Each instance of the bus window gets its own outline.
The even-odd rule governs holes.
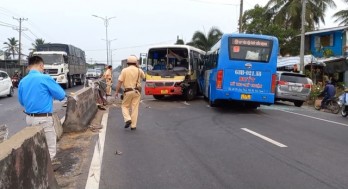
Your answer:
[[[272,52],[272,41],[268,40],[257,39],[245,38],[231,38],[230,37],[229,42],[230,60],[238,60],[253,61],[262,62],[266,63],[269,62],[269,59]]]

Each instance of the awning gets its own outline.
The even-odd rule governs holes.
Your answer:
[[[294,56],[292,57],[278,57],[277,67],[291,67],[295,65],[296,64],[299,68],[300,60],[300,56]],[[321,66],[325,66],[325,63],[322,61],[320,61],[312,55],[305,55],[304,58],[304,66],[305,66],[312,63],[313,64]]]
[[[330,74],[343,72],[348,71],[348,62],[346,58],[344,57],[333,57],[329,58],[321,59],[319,60],[325,62],[326,66],[324,70],[324,72]]]

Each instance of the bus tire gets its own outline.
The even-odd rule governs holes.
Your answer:
[[[194,99],[197,93],[197,89],[196,85],[192,86],[191,86],[185,89],[184,92],[184,96],[185,100],[190,101]]]
[[[164,95],[153,95],[153,97],[157,100],[162,100],[164,97]]]
[[[212,107],[217,107],[217,103],[214,101],[209,100],[209,106]]]

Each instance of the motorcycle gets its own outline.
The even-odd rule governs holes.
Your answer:
[[[341,116],[343,117],[347,117],[348,115],[348,90],[346,89],[343,94],[339,97],[339,102],[338,102],[341,108]]]
[[[13,76],[11,79],[13,87],[18,88],[19,83],[19,79],[20,78]]]
[[[341,109],[339,104],[338,101],[339,103],[339,98],[333,97],[335,98],[329,99],[326,103],[326,109],[330,111],[331,113],[338,114],[340,110]],[[322,109],[321,107],[321,103],[316,103],[315,105],[315,109],[317,110],[321,110]]]

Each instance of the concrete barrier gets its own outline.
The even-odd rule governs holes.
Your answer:
[[[97,111],[97,107],[94,94],[92,88],[88,87],[83,89],[82,89],[77,92],[73,95],[69,96],[68,99],[66,114],[64,123],[63,124],[63,130],[65,133],[83,131],[87,129],[91,120],[93,119]]]
[[[61,139],[59,138],[61,138],[63,133],[63,129],[61,121],[56,113],[53,113],[52,118],[53,118],[53,122],[57,137],[57,141]]]
[[[6,125],[0,125],[0,143],[6,140],[8,136],[8,129]]]
[[[40,188],[47,189],[58,189],[59,187],[55,178],[53,171],[45,137],[44,132],[41,126],[35,126],[31,127],[26,127],[12,137],[0,144],[0,189],[36,189]]]

